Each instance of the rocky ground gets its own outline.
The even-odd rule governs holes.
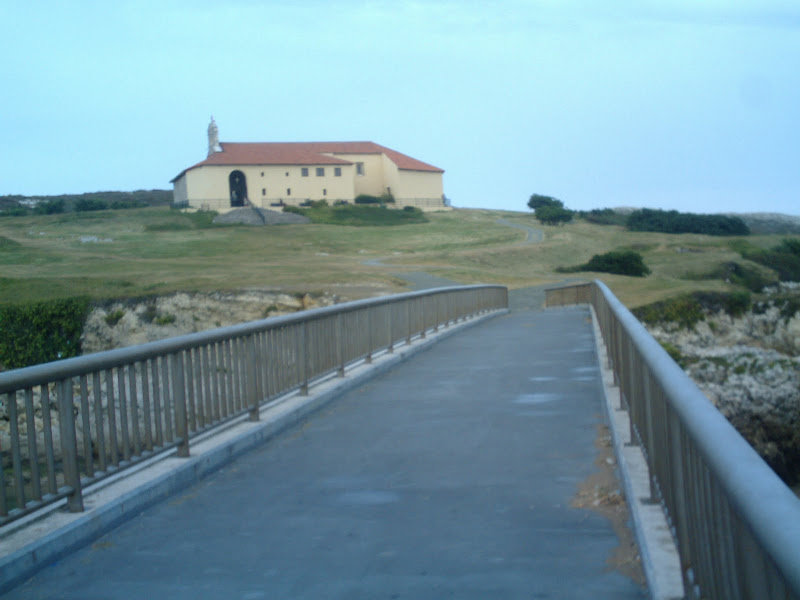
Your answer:
[[[173,295],[115,302],[94,308],[88,317],[82,337],[82,349],[85,354],[144,343],[190,333],[291,313],[310,308],[332,305],[339,301],[338,297],[326,294],[294,294],[256,290],[247,290],[234,293],[177,293]]]
[[[652,335],[665,345],[703,392],[783,479],[792,486],[800,482],[800,311],[789,316],[770,300],[765,300],[743,315],[734,318],[723,312],[707,314],[705,319],[688,330],[671,323],[648,326]]]

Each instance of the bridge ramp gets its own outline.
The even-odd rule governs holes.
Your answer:
[[[645,598],[647,593],[628,578],[608,568],[607,560],[618,541],[610,523],[594,512],[570,507],[580,485],[595,469],[597,426],[604,421],[603,395],[588,308],[574,307],[562,310],[512,313],[486,322],[440,342],[391,371],[350,392],[303,422],[169,501],[153,507],[86,548],[45,569],[9,594],[8,598],[347,598]]]

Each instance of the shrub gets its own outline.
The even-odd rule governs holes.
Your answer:
[[[553,197],[539,194],[532,194],[529,199],[527,205],[530,209],[535,211],[544,207],[548,207],[563,208],[564,206],[563,202]]]
[[[600,225],[614,225],[625,226],[627,223],[627,214],[619,213],[612,209],[608,208],[596,209],[586,212],[585,211],[579,212],[579,216],[588,222]]]
[[[573,267],[561,267],[555,270],[562,272],[574,272],[587,271],[604,272],[623,275],[643,277],[651,273],[650,269],[645,264],[641,255],[635,251],[627,250],[619,250],[610,252],[600,255],[595,255],[585,264]]]
[[[794,238],[787,238],[768,250],[755,249],[745,246],[740,246],[739,251],[743,257],[773,269],[777,274],[780,281],[800,281],[800,239]]]
[[[632,231],[645,231],[669,233],[691,233],[722,236],[729,236],[748,235],[750,230],[741,218],[722,215],[706,215],[649,209],[643,209],[632,212],[627,218],[627,228]]]
[[[58,214],[63,213],[65,209],[65,201],[62,199],[54,199],[56,200],[51,200],[37,204],[33,213],[41,215]]]
[[[552,225],[556,225],[572,221],[574,212],[558,206],[550,205],[538,207],[535,211],[535,217],[543,224]]]
[[[357,195],[353,202],[356,204],[382,204],[383,200],[379,197],[365,194]]]
[[[0,217],[7,216],[25,216],[29,214],[29,210],[23,206],[17,206],[8,208],[0,212]]]
[[[172,314],[164,314],[156,317],[153,321],[156,325],[162,326],[174,323],[176,320],[176,316]]]
[[[74,202],[74,210],[77,212],[104,210],[108,209],[108,204],[105,200],[89,198],[80,198]]]
[[[0,363],[8,368],[19,368],[75,356],[80,353],[80,339],[89,310],[89,300],[83,297],[14,305],[0,306]]]
[[[675,323],[686,329],[692,329],[696,323],[704,320],[703,306],[690,294],[686,294],[674,298],[635,308],[631,312],[641,321],[648,324],[667,323]]]
[[[121,320],[125,313],[125,311],[121,309],[117,309],[109,313],[105,317],[105,322],[109,327],[113,327]]]
[[[283,212],[301,215],[301,216],[305,216],[307,211],[297,206],[289,205],[283,206]]]

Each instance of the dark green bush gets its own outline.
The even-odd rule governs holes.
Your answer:
[[[34,209],[34,213],[40,215],[59,214],[64,212],[65,208],[65,201],[61,198],[38,203]]]
[[[30,211],[26,207],[22,206],[15,206],[13,207],[7,208],[0,212],[0,217],[4,217],[6,216],[10,217],[15,216],[24,216],[28,215]]]
[[[579,216],[588,222],[600,225],[614,225],[625,226],[627,223],[627,214],[619,213],[614,210],[609,208],[603,209],[594,209],[590,211],[583,211],[579,213]]]
[[[705,319],[702,305],[690,294],[686,294],[670,299],[635,308],[631,312],[641,321],[648,324],[667,323],[677,323],[681,328],[691,329],[697,323]]]
[[[786,238],[769,250],[756,249],[751,246],[740,246],[739,250],[743,257],[773,269],[777,274],[780,281],[800,281],[800,238]]]
[[[628,215],[627,224],[628,229],[632,231],[647,231],[679,234],[684,233],[691,233],[721,236],[730,236],[749,235],[750,230],[741,218],[722,215],[708,215],[688,213],[681,213],[675,210],[669,211],[646,209],[640,209]]]
[[[354,200],[354,204],[383,204],[384,202],[381,197],[363,194],[357,196]]]
[[[651,273],[650,269],[646,266],[642,257],[639,253],[631,250],[618,250],[599,255],[594,255],[587,263],[573,267],[560,267],[555,270],[562,272],[576,272],[587,271],[604,272],[623,275],[643,277]]]
[[[530,209],[535,211],[541,208],[546,207],[564,208],[563,202],[553,197],[539,194],[532,194],[529,199],[527,205]]]
[[[76,200],[73,206],[75,211],[78,212],[105,210],[109,208],[108,204],[105,200],[89,198],[81,198]]]
[[[543,224],[552,225],[556,225],[566,223],[572,221],[574,213],[572,211],[559,206],[551,205],[544,205],[535,209],[535,218]]]
[[[80,339],[89,310],[89,302],[87,298],[72,298],[25,304],[0,306],[0,363],[6,368],[19,368],[75,356],[80,354]]]

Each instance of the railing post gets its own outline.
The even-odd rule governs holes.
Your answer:
[[[257,384],[257,358],[255,338],[257,334],[253,333],[247,337],[246,344],[246,367],[247,389],[247,404],[249,408],[249,420],[254,422],[259,420],[259,402]]]
[[[172,364],[172,397],[174,405],[176,435],[180,438],[180,442],[177,447],[177,456],[182,458],[189,457],[189,437],[184,379],[184,365],[182,355],[180,351],[170,355]]]
[[[372,306],[367,306],[366,310],[367,312],[367,351],[365,361],[368,365],[372,363],[373,341]]]
[[[302,381],[299,392],[301,396],[307,396],[309,389],[309,358],[308,337],[307,326],[309,321],[303,321],[300,327],[299,337],[300,337],[298,350],[301,358],[301,373]]]
[[[393,353],[394,350],[393,345],[393,321],[392,316],[394,305],[391,303],[387,304],[388,314],[387,326],[388,328],[388,345],[387,349],[388,353]]]
[[[337,349],[337,361],[339,366],[337,373],[338,377],[345,377],[344,339],[343,320],[342,313],[338,312],[336,318],[336,333],[337,341],[336,345]]]
[[[407,333],[406,338],[406,345],[410,345],[411,341],[412,334],[411,313],[411,300],[407,298],[404,302],[406,306]]]
[[[62,455],[62,467],[64,474],[65,485],[70,487],[71,491],[67,498],[67,507],[70,512],[80,512],[84,510],[78,460],[78,451],[74,419],[74,414],[71,379],[62,379],[58,385],[59,421]]]

